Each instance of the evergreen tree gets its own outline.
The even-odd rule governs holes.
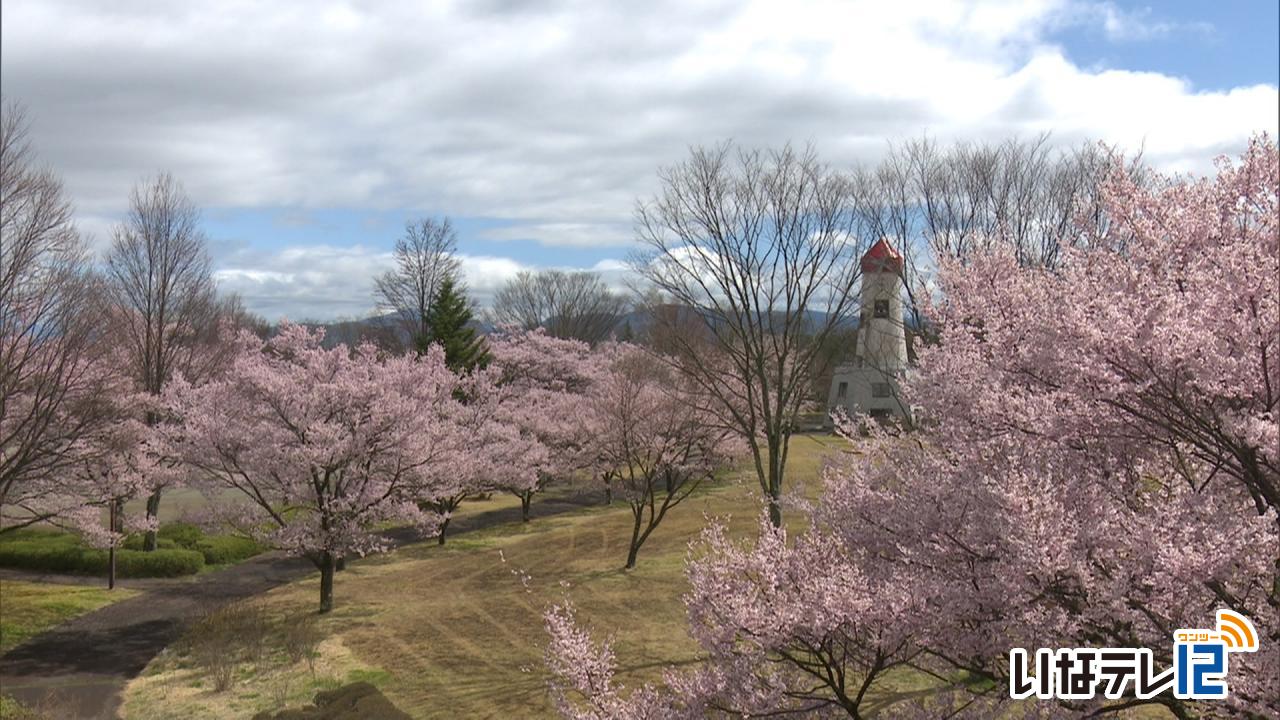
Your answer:
[[[470,303],[463,291],[452,277],[446,277],[442,282],[428,310],[427,324],[428,332],[417,340],[418,351],[423,352],[433,344],[440,344],[444,350],[448,367],[453,370],[468,370],[487,364],[490,356],[482,338],[477,336],[474,328],[468,326],[473,316]]]

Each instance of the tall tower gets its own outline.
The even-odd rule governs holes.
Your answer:
[[[842,409],[849,413],[862,413],[878,419],[905,418],[910,411],[900,397],[898,382],[908,368],[903,302],[903,257],[884,238],[870,248],[861,260],[862,275],[860,301],[861,307],[853,362],[835,368],[828,400],[828,411]]]
[[[907,355],[902,296],[903,292],[903,258],[885,239],[881,239],[870,248],[861,260],[861,312],[859,321],[856,357],[863,365],[896,374],[906,369]]]

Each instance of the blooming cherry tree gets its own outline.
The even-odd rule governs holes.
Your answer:
[[[529,429],[514,421],[520,399],[500,383],[501,372],[492,366],[473,370],[460,379],[454,394],[456,400],[449,415],[453,428],[448,437],[441,438],[437,447],[442,459],[420,475],[414,491],[420,506],[438,516],[438,542],[443,546],[451,517],[468,497],[500,491],[510,491],[528,498],[539,485],[539,468],[546,465],[546,449]],[[526,521],[528,517],[528,501],[524,505]]]
[[[1280,435],[1276,435],[1280,344],[1280,154],[1272,141],[1258,137],[1238,163],[1222,161],[1215,179],[1136,186],[1118,165],[1099,192],[1107,224],[1081,224],[1079,249],[1064,250],[1057,269],[1027,268],[999,243],[959,264],[941,264],[940,344],[921,351],[920,366],[903,390],[919,411],[920,432],[853,439],[857,451],[834,459],[824,473],[824,493],[807,529],[792,538],[764,524],[753,545],[731,544],[717,527],[708,531],[704,555],[688,567],[690,625],[710,660],[696,671],[668,673],[666,692],[627,692],[612,681],[610,656],[559,609],[548,616],[563,711],[569,716],[641,717],[716,714],[866,714],[886,701],[867,689],[890,668],[909,668],[935,683],[935,692],[887,708],[894,715],[1112,714],[1142,704],[1159,704],[1180,719],[1207,713],[1267,717],[1280,713],[1280,653],[1233,653],[1228,697],[1207,708],[1172,696],[1027,703],[1008,709],[1007,656],[1012,647],[1148,647],[1160,668],[1170,666],[1173,633],[1180,627],[1204,627],[1219,607],[1249,616],[1272,651],[1280,642]],[[575,653],[591,660],[590,683],[564,669]]]
[[[576,416],[582,435],[591,438],[587,445],[595,476],[609,483],[629,505],[634,520],[625,568],[635,568],[638,551],[671,509],[679,504],[726,463],[740,444],[731,441],[729,432],[721,427],[690,397],[687,381],[640,349],[626,345],[607,346],[599,352],[606,356],[607,368]]]
[[[436,349],[421,356],[383,357],[371,346],[322,348],[322,332],[284,323],[277,336],[265,342],[247,333],[241,337],[241,350],[226,375],[198,387],[179,382],[168,395],[176,421],[166,430],[169,451],[198,472],[206,490],[217,492],[233,491],[241,501],[229,509],[228,518],[256,537],[311,560],[321,572],[320,612],[332,609],[334,571],[338,558],[380,550],[384,544],[372,528],[378,523],[394,519],[434,525],[435,517],[421,512],[416,501],[429,478],[443,476],[441,464],[454,461],[457,377],[445,367],[442,354]]]
[[[529,521],[532,498],[552,481],[566,479],[587,467],[590,461],[584,451],[595,431],[579,421],[582,409],[593,391],[602,369],[602,357],[582,341],[552,337],[542,330],[522,331],[509,329],[490,339],[489,348],[493,359],[488,371],[494,374],[495,404],[493,414],[510,432],[535,442],[539,449],[526,448],[515,467],[532,469],[532,474],[519,473],[503,486],[521,499],[523,520]]]

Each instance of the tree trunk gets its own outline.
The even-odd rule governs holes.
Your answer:
[[[522,522],[530,522],[530,510],[532,498],[532,492],[521,493]]]
[[[624,568],[626,570],[634,569],[636,565],[637,556],[640,545],[641,516],[635,512],[634,517],[633,531],[629,547],[627,562]]]
[[[336,560],[332,553],[325,551],[321,557],[320,568],[321,574],[320,597],[320,614],[325,614],[331,611],[333,607],[333,589]]]
[[[439,530],[438,541],[438,545],[443,546],[446,540],[446,530],[450,522],[450,518],[445,518],[441,524]]]
[[[157,489],[148,496],[146,506],[146,515],[149,526],[155,525],[154,521],[158,514],[158,510],[161,499],[161,490]],[[157,546],[157,532],[153,529],[146,531],[142,550],[150,552],[155,550]]]
[[[346,568],[346,558],[344,554],[343,556],[337,557],[335,565],[335,571],[344,571]]]
[[[113,590],[116,583],[116,544],[114,538],[109,549],[109,566],[108,589]],[[110,504],[110,515],[109,524],[112,532],[116,532],[119,515],[118,508],[119,504],[119,500],[112,500]]]
[[[781,527],[782,517],[780,500],[781,496],[783,467],[782,448],[784,441],[780,439],[772,438],[768,440],[769,455],[768,472],[768,497],[770,521],[774,527]]]

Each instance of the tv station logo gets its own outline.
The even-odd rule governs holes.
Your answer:
[[[1175,698],[1199,700],[1224,699],[1228,694],[1227,678],[1231,653],[1257,652],[1259,641],[1257,632],[1249,618],[1230,610],[1221,609],[1217,611],[1217,626],[1213,629],[1179,629],[1173,635],[1173,666],[1161,672],[1156,672],[1151,650],[1147,648],[1095,648],[1037,649],[1032,662],[1026,650],[1018,648],[1010,650],[1009,691],[1012,698],[1087,700],[1100,694],[1107,699],[1120,699],[1131,694],[1139,699],[1149,699],[1172,689]]]

